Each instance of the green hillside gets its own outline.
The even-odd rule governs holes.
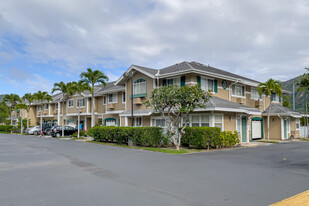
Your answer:
[[[295,86],[295,109],[299,111],[305,111],[305,94],[302,92],[298,92],[297,90],[297,86]],[[293,83],[294,83],[300,80],[301,76],[297,76],[299,77],[296,77],[287,81],[283,82],[283,89],[291,92],[290,97],[290,102],[293,109],[293,93],[292,95],[293,89]],[[307,101],[309,104],[309,96],[308,94]]]

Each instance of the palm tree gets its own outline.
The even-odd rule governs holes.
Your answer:
[[[40,129],[42,133],[42,121],[43,109],[43,105],[44,101],[45,101],[49,102],[52,101],[52,97],[46,92],[39,91],[36,93],[34,93],[34,99],[40,102],[41,108],[40,123]]]
[[[106,82],[109,80],[107,76],[102,72],[98,70],[93,71],[90,67],[89,69],[88,67],[87,72],[83,72],[80,74],[80,78],[84,81],[91,85],[91,90],[90,90],[92,97],[91,117],[91,126],[92,128],[95,124],[94,117],[94,88],[95,84],[101,83],[104,87],[106,86]]]
[[[21,102],[21,100],[19,96],[20,95],[14,94],[8,94],[4,96],[3,101],[4,102],[8,103],[10,105],[11,115],[10,113],[11,119],[11,125],[13,125],[13,120],[12,115],[15,109],[16,104],[19,102]]]
[[[27,110],[27,130],[29,127],[29,113],[31,106],[32,102],[33,104],[34,99],[34,95],[33,95],[30,93],[26,93],[22,98],[25,102],[26,100],[28,105],[27,106],[26,112]]]
[[[59,83],[55,83],[53,87],[52,92],[53,93],[57,91],[61,92],[62,94],[62,124],[61,122],[62,128],[62,137],[64,137],[64,103],[72,94],[72,89],[71,91],[72,86],[72,83],[70,82],[66,84],[62,81]]]
[[[20,111],[21,125],[21,135],[23,132],[23,123],[22,114],[21,110],[23,109],[27,111],[27,115],[28,114],[28,110],[29,108],[26,104],[20,103],[15,106],[15,111],[19,111],[18,110]],[[27,117],[27,124],[28,122],[28,115]]]
[[[77,126],[78,130],[78,134],[77,137],[79,138],[80,129],[79,124],[80,126],[80,108],[81,96],[82,92],[86,91],[84,90],[89,90],[90,92],[91,88],[89,85],[89,84],[82,80],[81,80],[77,82],[72,82],[73,86],[72,87],[72,91],[77,93],[78,95],[79,93],[79,97],[78,112],[78,122]]]
[[[283,93],[282,92],[282,86],[281,82],[275,80],[271,78],[264,83],[260,83],[258,86],[258,92],[260,96],[264,93],[266,97],[270,96],[275,93],[276,94],[280,97],[281,97]],[[267,124],[267,141],[269,141],[269,126],[270,116],[272,105],[271,101],[268,109]]]

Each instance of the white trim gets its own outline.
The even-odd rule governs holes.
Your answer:
[[[140,113],[132,115],[135,117],[138,116],[149,116],[153,113],[151,112],[147,112],[149,113]],[[129,114],[119,114],[119,116],[124,117],[131,117],[131,113]]]
[[[196,82],[186,82],[185,84],[187,85],[192,84],[196,85],[198,83]]]
[[[70,113],[65,116],[78,116],[78,113]],[[80,113],[80,115],[83,115],[88,116],[92,114],[90,113]],[[94,115],[98,115],[98,112],[95,112]],[[61,116],[62,116],[62,115],[61,114]]]
[[[60,101],[58,102],[58,106],[57,119],[57,124],[60,125],[60,109],[61,111],[60,105]]]
[[[126,110],[118,110],[114,111],[108,111],[104,114],[119,114],[125,111]]]
[[[134,65],[131,65],[126,72],[123,72],[125,73],[119,78],[118,79],[114,84],[114,85],[118,85],[124,78],[124,74],[129,73],[132,69],[133,69],[152,78],[155,78],[155,75],[153,75],[141,69],[140,69]]]
[[[123,126],[128,126],[128,117],[125,117],[125,125]]]
[[[95,97],[101,96],[106,94],[111,93],[120,92],[125,90],[125,88],[119,88],[115,89],[111,89],[105,90],[99,95],[95,95]],[[91,97],[91,95],[88,96]]]
[[[106,105],[107,103],[107,96],[105,95],[103,95],[103,105]],[[104,101],[104,96],[105,98],[105,104]]]
[[[128,98],[127,90],[127,83],[125,83],[125,92],[126,96],[125,109],[127,109],[127,100],[128,102],[127,98],[128,100],[127,96]]]
[[[87,113],[89,113],[89,97],[87,97]]]

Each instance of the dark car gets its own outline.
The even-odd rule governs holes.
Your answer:
[[[47,129],[43,130],[43,133],[46,135],[50,135],[51,133],[51,129],[53,128],[45,128]]]
[[[62,126],[55,126],[51,128],[50,136],[51,135],[53,137],[58,137],[62,136]],[[72,135],[77,132],[77,129],[73,128],[75,127],[69,126],[64,126],[64,136],[68,136]]]
[[[42,125],[42,129],[44,134],[50,135],[51,128],[55,126],[57,124],[53,123],[43,123]]]

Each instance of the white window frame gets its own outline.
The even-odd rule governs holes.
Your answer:
[[[151,125],[152,127],[156,127],[167,128],[167,124],[165,120],[160,116],[156,117],[151,117]],[[157,121],[155,120],[163,120],[165,122],[165,126],[164,127],[158,126],[155,124],[154,126],[153,121]]]
[[[108,103],[111,104],[118,103],[118,93],[112,93],[108,94]],[[110,101],[110,95],[112,95],[112,100],[114,101]],[[114,94],[115,96],[115,101],[114,98]]]
[[[295,125],[296,130],[300,130],[300,119],[298,118],[296,118]],[[298,124],[298,129],[297,127]]]
[[[231,92],[233,97],[247,98],[246,97],[246,89],[244,85],[235,84],[231,86],[231,88],[232,92]],[[241,87],[241,94],[243,91],[243,95],[239,95],[235,94],[236,90],[236,87]],[[235,90],[232,89],[235,88]]]
[[[215,80],[210,78],[202,77],[201,78],[201,84],[200,82],[201,89],[203,89],[205,91],[211,90],[213,94],[214,92],[214,84]],[[209,88],[209,81],[212,81],[212,88]]]
[[[73,108],[74,107],[74,99],[69,99],[68,102],[68,108]],[[72,101],[73,102],[71,107],[70,105],[70,101]]]
[[[273,95],[273,99],[272,102],[279,103],[280,101],[280,97],[275,93],[271,94]]]
[[[172,78],[166,79],[166,84],[167,86],[174,85],[181,86],[181,81],[180,77],[176,77]],[[172,84],[169,84],[169,81],[173,81]]]
[[[141,117],[134,117],[133,120],[134,118],[133,122],[134,120],[134,127],[142,127],[143,125],[143,118]],[[137,119],[140,119],[140,125],[137,125]]]
[[[84,99],[84,105],[82,106],[80,106],[80,100],[78,97],[76,100],[76,107],[79,108],[77,107],[82,108],[84,108],[86,104],[85,100],[84,96],[83,98],[80,99]]]
[[[107,101],[107,96],[105,94],[103,97],[103,105],[106,105]],[[104,101],[104,99],[105,99],[105,100]]]
[[[122,92],[122,103],[125,104],[126,100],[126,93],[124,92]]]
[[[133,93],[134,95],[143,94],[147,93],[147,83],[146,79],[142,78],[139,78],[135,80],[133,84]],[[145,81],[141,82],[136,83],[136,81],[140,80],[140,79]],[[145,91],[143,93],[142,90],[143,85],[145,87]]]
[[[213,116],[214,114],[213,121],[214,119],[213,124],[213,126],[216,127],[215,124],[222,124],[221,127],[221,131],[224,131],[224,115],[222,114],[214,113]],[[221,122],[216,122],[215,116],[217,115],[217,116],[221,116]]]
[[[37,109],[39,112],[43,110],[42,109],[41,104],[40,106],[39,104]]]
[[[49,110],[49,105],[50,104],[44,104],[44,109],[45,111]],[[46,106],[46,105],[47,105],[47,109]]]
[[[256,100],[260,99],[261,98],[259,94],[258,95],[258,91],[257,88],[255,88],[251,87],[251,99]]]

